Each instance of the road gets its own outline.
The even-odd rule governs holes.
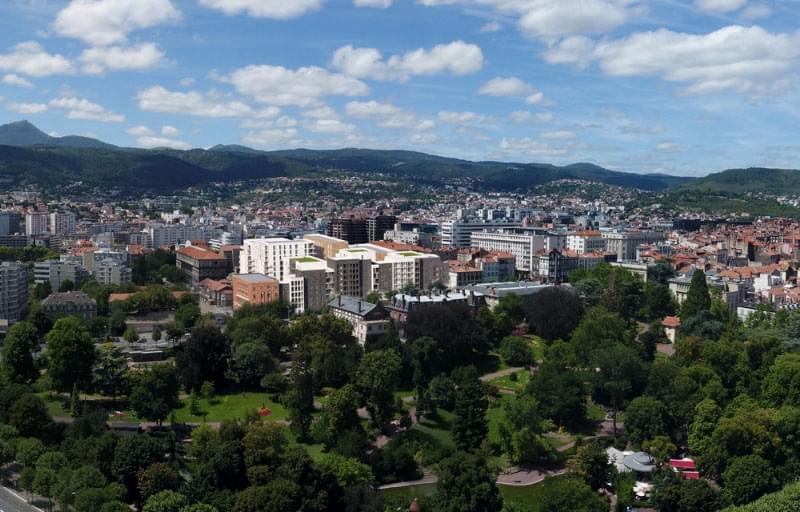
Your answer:
[[[4,487],[0,487],[0,511],[5,512],[41,512],[39,509],[28,504],[22,499],[17,497],[11,492]]]

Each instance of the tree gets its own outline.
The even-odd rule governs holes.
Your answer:
[[[547,340],[566,339],[579,323],[583,312],[583,307],[579,296],[570,289],[558,287],[551,287],[540,291],[533,295],[527,300],[526,317],[531,328],[536,334]]]
[[[644,292],[644,304],[640,311],[640,316],[647,320],[660,320],[667,316],[674,315],[676,310],[674,300],[668,286],[659,283],[649,282],[645,285]]]
[[[401,366],[401,359],[394,350],[378,350],[366,354],[361,361],[356,376],[356,383],[366,400],[367,409],[370,414],[373,424],[377,428],[383,427],[392,419],[395,412],[395,404],[394,393]]]
[[[146,500],[151,496],[155,495],[163,491],[175,491],[180,487],[181,481],[180,475],[171,465],[164,463],[156,463],[140,471],[138,475],[138,487],[141,497]]]
[[[539,511],[546,512],[578,511],[585,512],[607,512],[609,508],[607,501],[579,478],[561,478],[547,478],[542,484],[539,503]]]
[[[10,383],[27,384],[34,382],[39,376],[39,371],[33,358],[33,352],[38,349],[39,334],[35,326],[28,322],[19,322],[10,327],[5,339],[2,364],[5,377]]]
[[[156,324],[153,328],[151,335],[152,340],[157,342],[161,340],[162,338],[162,330],[160,326]]]
[[[486,419],[486,413],[488,408],[485,385],[479,380],[477,372],[474,367],[470,367],[461,381],[457,383],[457,387],[454,410],[455,418],[452,425],[453,436],[458,449],[464,451],[474,451],[478,449],[488,434],[488,425]]]
[[[779,488],[779,482],[775,470],[770,462],[757,455],[750,455],[735,459],[725,471],[723,477],[724,485],[724,491],[734,505],[742,505],[753,501]]]
[[[495,482],[496,474],[491,471],[487,465],[485,457],[467,453],[456,453],[455,455],[440,462],[438,475],[439,481],[436,493],[433,498],[434,510],[438,512],[500,512],[503,507],[503,501]]]
[[[586,421],[586,392],[582,378],[574,371],[546,361],[535,373],[528,386],[528,390],[538,401],[541,414],[555,422],[558,427],[580,428]]]
[[[787,485],[780,491],[768,494],[747,505],[736,507],[732,507],[726,510],[730,512],[793,512],[796,508],[797,503],[800,502],[800,482],[795,482]]]
[[[661,401],[648,396],[640,396],[631,401],[625,412],[625,429],[627,434],[634,443],[639,444],[646,440],[654,438],[666,434],[666,425],[667,409]]]
[[[141,500],[138,491],[138,475],[141,470],[162,461],[164,453],[163,445],[156,439],[148,435],[123,436],[115,446],[111,469],[113,476],[127,489],[127,498],[137,503]]]
[[[58,320],[47,336],[48,343],[46,352],[48,363],[48,373],[54,389],[61,392],[71,392],[75,386],[81,391],[88,391],[92,382],[92,372],[96,358],[96,351],[90,335],[82,321],[76,317],[66,317]]]
[[[33,295],[36,300],[41,301],[48,297],[52,292],[52,286],[49,280],[41,283],[37,283],[34,288]]]
[[[54,470],[47,468],[37,468],[33,482],[33,491],[38,494],[48,499],[48,511],[53,512],[53,501],[58,483],[58,475]]]
[[[8,424],[24,435],[36,438],[42,440],[48,437],[52,423],[52,419],[43,400],[39,396],[32,394],[24,394],[12,404],[7,413],[7,420]]]
[[[311,370],[310,352],[307,345],[300,345],[293,355],[289,390],[287,394],[287,405],[291,427],[301,440],[305,440],[308,436],[312,421],[312,415],[314,411],[314,377]]]
[[[228,373],[231,378],[248,389],[257,389],[262,378],[266,375],[273,372],[277,369],[278,365],[267,346],[263,344],[253,342],[240,344],[233,349],[233,355],[230,367]]]
[[[182,509],[188,505],[188,501],[184,495],[174,491],[166,490],[158,493],[148,498],[141,512],[181,512]]]
[[[768,371],[764,379],[762,386],[762,396],[768,403],[774,406],[787,405],[791,405],[796,406],[800,405],[800,354],[794,353],[788,353],[777,357],[775,361]]]
[[[355,459],[341,456],[336,454],[326,454],[322,460],[320,465],[323,470],[328,472],[335,477],[339,485],[343,488],[347,488],[372,485],[374,478],[372,471],[368,465],[362,463]]]
[[[131,344],[135,343],[139,341],[140,337],[138,333],[133,326],[128,326],[123,334],[123,339],[127,342]]]
[[[570,341],[573,350],[577,360],[581,364],[588,366],[595,363],[596,355],[602,353],[618,343],[633,345],[631,341],[632,337],[627,324],[618,314],[601,307],[596,307],[588,311],[573,332]]]
[[[605,487],[607,483],[613,481],[615,469],[613,465],[609,462],[609,457],[605,450],[595,444],[588,444],[578,448],[575,459],[574,467],[575,471],[591,489],[598,490]]]
[[[692,276],[689,289],[681,308],[681,319],[685,321],[703,311],[709,310],[711,305],[711,299],[704,271],[701,269],[696,269]]]
[[[210,381],[220,385],[223,381],[227,365],[229,347],[227,338],[215,326],[201,325],[193,330],[189,339],[179,350],[176,357],[176,366],[181,380],[187,391],[200,389],[204,381]]]
[[[616,422],[617,412],[623,409],[630,399],[642,392],[647,382],[647,369],[641,360],[638,351],[631,347],[618,343],[597,354],[596,359],[599,370],[596,374],[595,391],[594,395],[597,402],[609,406],[612,410],[614,435],[616,436]]]
[[[337,390],[332,391],[324,400],[321,413],[315,425],[316,437],[329,448],[335,446],[342,435],[348,432],[357,431],[363,432],[358,413],[358,393],[353,385],[348,384]]]
[[[532,349],[528,343],[524,338],[509,336],[502,340],[500,348],[500,354],[506,364],[513,367],[530,365],[534,362]]]
[[[152,421],[162,422],[176,406],[178,401],[179,384],[175,368],[166,364],[156,364],[147,370],[136,375],[133,381],[130,397],[130,405],[139,417]]]
[[[94,380],[95,388],[101,393],[107,396],[111,396],[115,403],[117,395],[126,391],[128,380],[128,357],[123,351],[112,343],[107,343],[102,345],[98,351],[97,365],[94,370]]]
[[[201,315],[200,307],[195,302],[190,302],[182,305],[177,308],[174,318],[174,322],[185,331],[193,329],[197,323]]]
[[[694,417],[688,437],[688,445],[692,452],[701,455],[708,453],[711,442],[711,438],[719,420],[722,415],[722,411],[715,401],[709,399],[705,399],[698,403],[695,409]]]
[[[68,279],[66,279],[61,282],[59,289],[59,292],[63,293],[72,291],[76,288],[74,282]]]

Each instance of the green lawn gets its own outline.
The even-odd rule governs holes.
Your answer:
[[[491,384],[499,388],[506,389],[517,392],[523,391],[531,378],[531,374],[529,370],[526,369],[512,374],[517,376],[515,381],[510,375],[498,378],[489,382]]]
[[[190,414],[189,399],[182,400],[182,406],[174,411],[177,421],[191,423],[210,422],[237,420],[243,420],[249,411],[257,411],[264,407],[270,409],[271,413],[266,420],[287,420],[288,412],[284,406],[270,400],[268,393],[247,392],[227,395],[219,395],[214,399],[210,400],[204,399],[199,400],[200,409],[205,416],[194,416]]]
[[[539,362],[543,360],[545,351],[546,343],[543,339],[535,335],[526,335],[525,339],[529,340],[531,348],[533,352],[534,358],[535,361]]]
[[[564,476],[558,476],[547,479],[543,483],[531,486],[522,487],[508,486],[502,485],[498,486],[505,502],[514,505],[516,510],[523,512],[539,512],[542,493],[548,481],[564,478]],[[435,492],[436,488],[436,484],[428,484],[397,489],[390,489],[381,491],[382,495],[387,498],[404,502],[410,504],[414,498],[419,498],[424,505],[425,498],[430,498]]]

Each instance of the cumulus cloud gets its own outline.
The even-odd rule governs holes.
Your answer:
[[[585,68],[592,60],[592,53],[596,44],[590,38],[583,36],[571,36],[564,39],[552,46],[545,52],[544,57],[547,62],[553,64],[574,64],[581,69]]]
[[[695,0],[695,6],[701,10],[706,12],[719,13],[727,13],[739,10],[746,5],[747,0]]]
[[[314,133],[333,134],[344,134],[353,133],[357,130],[353,124],[345,123],[337,119],[314,119],[303,123],[303,128]]]
[[[480,28],[480,32],[485,33],[492,33],[500,31],[502,29],[502,25],[497,21],[490,21],[485,24]]]
[[[352,117],[364,119],[374,119],[379,126],[387,128],[405,128],[418,127],[418,129],[429,129],[427,124],[421,127],[417,126],[423,123],[418,122],[415,115],[389,103],[382,103],[375,101],[362,102],[354,101],[348,103],[345,107],[345,113]]]
[[[89,48],[82,52],[79,59],[83,65],[83,71],[90,74],[101,74],[109,70],[113,71],[124,70],[144,70],[151,69],[161,64],[164,54],[155,43],[145,43],[129,47],[110,46]]]
[[[28,41],[15,45],[9,53],[0,54],[0,70],[36,77],[43,77],[58,74],[64,74],[72,71],[72,65],[67,58],[59,54],[48,54],[38,42]]]
[[[497,77],[487,82],[478,90],[478,94],[499,97],[525,97],[528,104],[538,104],[544,102],[544,95],[538,91],[531,85],[515,77]]]
[[[136,137],[136,146],[144,148],[168,148],[185,150],[191,148],[190,144],[177,138],[181,132],[172,126],[162,126],[160,136],[146,126],[140,125],[127,129],[126,133]]]
[[[438,116],[439,120],[448,124],[463,124],[482,120],[482,116],[470,111],[457,112],[453,111],[439,111]]]
[[[20,114],[27,115],[39,114],[44,112],[48,110],[48,105],[43,103],[20,103],[14,102],[8,104],[7,108],[15,112]]]
[[[200,0],[201,5],[220,11],[228,15],[234,15],[245,13],[253,17],[260,18],[279,19],[277,20],[295,18],[317,10],[323,5],[324,0]]]
[[[64,9],[59,12],[53,24],[53,29],[60,35],[81,40],[89,44],[100,46],[124,43],[131,32],[178,20],[181,18],[181,13],[170,0],[72,0]]]
[[[368,7],[385,9],[389,7],[393,4],[393,0],[354,0],[353,2],[355,6],[360,7]]]
[[[772,10],[769,6],[762,4],[757,4],[755,5],[751,5],[747,7],[740,12],[741,17],[747,20],[753,20],[761,18],[765,18],[771,16]]]
[[[271,105],[309,107],[318,105],[325,96],[358,96],[367,94],[370,90],[368,86],[355,78],[336,73],[317,67],[304,67],[293,70],[281,66],[261,65],[252,65],[237,70],[225,77],[219,77],[224,82],[232,84],[239,93],[251,97],[260,102]]]
[[[27,88],[32,88],[33,84],[28,80],[18,75],[12,73],[4,75],[0,81],[4,84]]]
[[[787,76],[794,71],[800,58],[800,32],[788,34],[774,34],[757,26],[747,27],[732,25],[704,35],[681,33],[665,29],[635,33],[625,38],[601,42],[581,55],[577,52],[572,59],[574,64],[596,61],[605,74],[618,77],[655,76],[668,81],[686,84],[685,93],[700,94],[731,90],[753,95],[785,88],[788,84]],[[562,54],[559,60],[548,55],[548,61],[566,63],[571,61]]]
[[[578,136],[575,132],[567,130],[558,130],[556,131],[546,132],[541,134],[540,136],[542,139],[555,140],[569,140],[574,139]]]
[[[260,147],[273,148],[277,147],[284,148],[287,146],[295,146],[300,143],[300,139],[297,128],[269,128],[261,130],[249,131],[242,139],[245,144]]]
[[[509,153],[523,154],[531,156],[562,156],[568,154],[568,148],[554,146],[547,142],[532,138],[526,137],[524,138],[503,138],[499,144],[499,148],[502,152]]]
[[[181,132],[178,128],[168,125],[164,125],[161,129],[161,133],[163,136],[170,137],[176,137],[180,136]]]
[[[392,55],[386,60],[378,49],[372,48],[356,48],[350,45],[339,48],[334,53],[331,65],[349,76],[360,78],[369,78],[377,80],[388,80],[403,81],[412,76],[442,74],[465,75],[479,71],[483,67],[484,59],[481,47],[459,40],[446,44],[437,45],[430,49],[421,48],[407,52],[402,55]]]
[[[49,101],[49,107],[68,111],[66,116],[68,119],[83,120],[88,120],[111,123],[120,123],[125,121],[125,116],[113,112],[96,103],[94,103],[88,100],[75,97],[63,96]]]
[[[184,114],[201,117],[218,118],[251,116],[255,114],[254,110],[248,105],[239,101],[227,101],[214,98],[209,95],[195,91],[183,92],[171,91],[161,86],[152,86],[139,92],[137,96],[139,107],[143,110],[152,112]],[[277,115],[278,112],[276,108],[272,115]]]
[[[551,112],[539,112],[535,113],[528,111],[514,111],[509,115],[509,119],[513,122],[518,124],[530,122],[545,124],[553,121],[555,117]]]

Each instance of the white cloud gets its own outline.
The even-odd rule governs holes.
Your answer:
[[[515,123],[519,123],[534,122],[544,124],[554,121],[554,115],[549,112],[543,112],[533,113],[529,111],[514,111],[509,116],[510,120]]]
[[[479,46],[459,40],[449,43],[435,46],[429,50],[421,48],[384,59],[380,51],[374,48],[356,48],[350,45],[339,48],[333,53],[332,66],[348,75],[359,78],[369,78],[379,80],[394,80],[403,81],[414,75],[429,75],[445,73],[456,75],[465,75],[479,71],[483,67],[484,61],[483,54]]]
[[[176,137],[180,136],[181,132],[178,128],[168,125],[164,125],[161,129],[161,133],[163,136],[170,137]]]
[[[85,120],[113,123],[120,123],[125,121],[125,116],[117,114],[111,111],[106,109],[100,105],[87,100],[74,97],[63,97],[54,99],[49,102],[49,107],[66,110],[68,119]]]
[[[7,105],[9,109],[17,113],[25,115],[38,114],[45,112],[49,108],[47,104],[39,103],[19,103],[15,102]]]
[[[418,132],[431,130],[436,128],[436,124],[433,120],[428,119],[420,121],[414,128]]]
[[[302,116],[311,118],[320,119],[338,119],[339,117],[338,113],[332,108],[327,105],[323,105],[316,108],[305,110],[301,112]]]
[[[369,93],[369,87],[355,78],[331,72],[318,67],[304,67],[294,70],[280,66],[260,65],[252,65],[237,70],[226,77],[219,78],[223,81],[232,84],[240,94],[252,97],[260,102],[273,105],[309,107],[317,106],[325,96],[359,96]]]
[[[438,118],[443,122],[450,124],[462,124],[481,120],[481,116],[473,112],[467,111],[462,112],[446,111],[440,111],[438,114]]]
[[[695,6],[701,10],[706,12],[719,13],[726,13],[736,11],[740,9],[746,5],[747,0],[695,0]]]
[[[173,149],[186,150],[191,148],[191,145],[187,142],[166,137],[150,136],[140,136],[136,141],[138,146],[144,148],[169,148]]]
[[[677,143],[671,142],[664,142],[656,145],[656,150],[664,152],[673,152],[678,151],[682,148]]]
[[[59,12],[53,24],[55,32],[63,36],[79,39],[93,45],[107,45],[123,43],[131,32],[178,20],[181,18],[181,12],[168,0],[72,0],[69,5]]]
[[[393,0],[353,0],[354,5],[358,7],[368,7],[385,9],[389,7],[393,4]]]
[[[370,118],[375,119],[378,125],[387,128],[408,128],[416,126],[419,124],[414,114],[408,112],[397,106],[387,103],[382,103],[374,101],[360,102],[354,101],[348,103],[345,107],[345,113],[350,116],[363,119]],[[428,129],[423,126],[423,129]]]
[[[220,101],[197,91],[181,92],[170,91],[161,86],[155,86],[139,91],[137,97],[140,109],[152,112],[171,113],[213,118],[253,116],[254,112],[250,106],[239,101]]]
[[[740,14],[743,19],[749,20],[753,20],[761,18],[765,18],[771,16],[772,10],[769,6],[762,4],[758,4],[749,6],[742,10]]]
[[[200,4],[210,8],[218,10],[228,15],[234,15],[245,13],[253,17],[275,19],[289,19],[298,17],[317,10],[322,6],[325,0],[200,0]]]
[[[244,143],[252,146],[272,148],[278,147],[283,148],[289,145],[294,146],[298,145],[300,141],[298,134],[298,130],[294,128],[272,128],[261,130],[248,132],[242,139]]]
[[[605,74],[620,77],[643,76],[655,76],[668,81],[686,84],[685,93],[700,94],[731,90],[755,95],[770,91],[780,90],[788,86],[789,76],[795,72],[800,58],[800,32],[788,34],[773,34],[758,26],[746,27],[734,25],[725,27],[709,34],[699,35],[676,32],[665,29],[635,33],[625,38],[600,43],[584,55],[574,54],[572,62],[579,64],[583,62],[597,61]],[[559,62],[570,62],[565,58]]]
[[[132,127],[126,130],[126,134],[127,133],[134,136],[144,137],[142,136],[150,136],[155,135],[153,131],[147,127],[143,125],[137,125],[139,126]]]
[[[502,29],[502,25],[497,21],[490,21],[482,26],[480,29],[480,32],[485,33],[492,33],[500,31]]]
[[[356,131],[354,125],[343,122],[337,119],[314,119],[303,124],[303,127],[308,130],[315,133],[336,134],[342,134],[353,133]]]
[[[72,66],[69,60],[61,55],[47,53],[39,43],[34,41],[30,41],[16,44],[10,53],[0,54],[0,70],[3,70],[35,77],[43,77],[58,74],[64,74],[72,71]]]
[[[182,87],[189,87],[193,86],[196,82],[195,78],[187,77],[180,80],[179,85]]]
[[[499,145],[499,149],[504,152],[511,153],[523,154],[531,156],[562,156],[568,154],[569,151],[565,148],[552,146],[551,144],[535,139],[534,138],[503,138]]]
[[[576,133],[568,130],[557,130],[559,131],[554,131],[542,133],[540,136],[542,139],[555,140],[571,140],[577,137]]]
[[[562,40],[558,43],[552,46],[544,53],[544,57],[547,62],[553,64],[562,64],[566,63],[575,64],[578,68],[583,69],[590,63],[595,44],[592,40],[584,36],[571,36]]]
[[[123,70],[146,70],[151,69],[161,64],[164,54],[155,43],[145,43],[134,46],[128,47],[113,46],[88,48],[82,52],[79,58],[83,65],[83,71],[90,74],[101,74],[108,70],[114,71]]]
[[[11,73],[3,76],[2,80],[0,80],[3,84],[10,85],[27,88],[32,88],[33,84],[28,80],[18,75]]]
[[[478,94],[499,97],[526,97],[527,104],[538,104],[544,101],[544,95],[538,91],[531,85],[515,77],[497,77],[487,82],[478,90]]]

